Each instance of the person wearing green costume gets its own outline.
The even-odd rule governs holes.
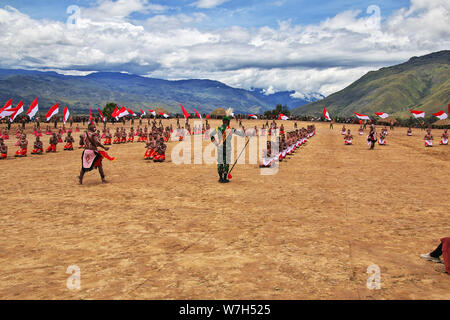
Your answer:
[[[229,167],[231,160],[231,153],[232,147],[231,143],[233,134],[236,134],[240,136],[245,137],[245,132],[239,131],[235,129],[230,127],[230,119],[227,115],[221,120],[223,121],[222,125],[212,130],[210,134],[211,142],[217,146],[217,153],[218,173],[220,178],[218,182],[221,183],[227,183],[231,182],[228,179]],[[217,133],[218,141],[214,137]]]

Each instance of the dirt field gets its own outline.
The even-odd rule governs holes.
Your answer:
[[[118,158],[115,162],[104,161],[105,171],[110,184],[102,185],[97,171],[86,174],[83,186],[78,185],[81,151],[64,152],[58,144],[58,153],[15,159],[14,132],[10,133],[8,160],[0,161],[2,187],[0,225],[0,298],[5,299],[450,299],[450,276],[444,273],[444,266],[421,260],[418,256],[435,248],[441,237],[450,236],[450,202],[448,198],[450,190],[450,147],[438,146],[441,130],[433,130],[435,147],[426,149],[423,140],[424,132],[415,128],[413,137],[406,137],[406,128],[397,128],[388,136],[386,145],[369,152],[364,136],[357,136],[357,126],[350,126],[355,137],[353,146],[345,146],[338,124],[331,132],[326,124],[317,124],[317,136],[286,162],[282,162],[277,176],[262,176],[257,165],[243,165],[236,167],[231,184],[217,184],[216,165],[176,165],[170,162],[170,153],[176,142],[168,143],[167,162],[160,164],[143,161],[144,145],[140,143],[112,146],[110,154]],[[67,267],[78,265],[81,272],[81,289],[73,291],[66,288]],[[366,286],[368,267],[374,264],[381,268],[381,290],[369,290]],[[262,121],[243,121],[246,126],[261,125]],[[30,151],[35,137],[28,135]],[[293,122],[285,122],[286,127],[293,128]],[[48,146],[48,136],[44,136],[44,146]]]

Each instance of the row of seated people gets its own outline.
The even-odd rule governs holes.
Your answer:
[[[344,137],[344,141],[345,145],[353,145],[353,136],[350,129],[348,129],[347,132]],[[378,144],[383,146],[386,145],[386,138],[388,134],[387,129],[385,132],[384,128],[380,134],[380,138],[378,140]],[[377,135],[375,131],[375,140]],[[366,138],[369,139],[369,137]]]
[[[271,140],[267,142],[267,149],[263,151],[262,158],[260,163],[260,167],[266,168],[270,167],[277,161],[281,161],[285,160],[287,156],[295,154],[296,150],[306,143],[308,140],[316,134],[316,130],[314,125],[311,125],[306,128],[298,129],[294,131],[283,134],[276,139],[278,140],[273,147]]]
[[[431,129],[429,128],[428,127],[426,135],[424,137],[425,143],[425,147],[432,147],[434,138],[431,132]],[[446,129],[445,128],[444,132],[441,137],[440,145],[448,145],[448,130]]]
[[[17,146],[19,147],[15,154],[15,157],[27,157],[28,153],[28,146],[29,142],[28,142],[26,134],[22,134],[18,142]],[[31,153],[35,155],[39,155],[44,153],[44,148],[43,143],[38,135],[34,143],[33,149]],[[49,140],[49,145],[46,150],[47,153],[56,152],[57,146],[59,142],[56,134],[54,133]],[[69,151],[73,151],[73,145],[74,139],[69,132],[65,139],[66,145],[64,146],[64,150]],[[5,143],[3,138],[0,138],[2,147],[1,148],[1,159],[7,159],[7,153],[8,149]]]

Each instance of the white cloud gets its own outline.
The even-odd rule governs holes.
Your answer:
[[[202,13],[167,15],[160,12],[143,22],[130,21],[129,16],[134,12],[156,12],[153,4],[145,0],[116,1],[102,0],[97,7],[83,9],[76,28],[69,30],[64,23],[46,20],[36,20],[10,7],[0,10],[0,41],[8,45],[8,50],[0,50],[0,67],[69,70],[84,72],[95,70],[124,71],[168,79],[207,78],[221,81],[232,86],[244,88],[267,88],[267,93],[293,89],[298,95],[317,92],[327,95],[339,90],[356,80],[370,70],[405,61],[412,57],[450,48],[450,5],[448,1],[438,0],[431,2],[420,0],[412,0],[411,6],[398,11],[380,21],[376,15],[376,11],[346,11],[315,25],[294,25],[289,21],[280,21],[278,27],[245,28],[239,27],[211,30],[199,30],[194,26],[211,18]]]
[[[267,95],[272,95],[276,93],[275,88],[274,90],[273,86],[269,86],[269,88],[267,89],[263,89],[262,92],[263,94],[269,96]]]
[[[191,4],[193,6],[198,7],[196,8],[208,9],[216,7],[230,0],[199,0]]]
[[[81,10],[84,18],[89,18],[95,20],[114,20],[121,19],[127,17],[132,13],[137,12],[143,13],[156,12],[162,12],[168,9],[169,7],[158,4],[149,3],[148,0],[118,0],[114,1],[110,0],[98,0],[98,6]]]

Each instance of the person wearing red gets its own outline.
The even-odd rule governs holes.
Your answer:
[[[49,146],[46,150],[47,153],[51,152],[56,153],[56,149],[58,142],[58,138],[56,133],[53,133],[52,137],[50,137],[49,142],[50,145]]]
[[[43,145],[42,141],[41,141],[39,136],[36,136],[36,139],[34,143],[34,148],[31,153],[34,154],[39,155],[43,154],[44,150],[43,149]]]
[[[22,134],[22,135],[19,141],[19,150],[16,151],[15,157],[26,157],[27,155],[27,151],[28,141],[26,138],[26,134]]]
[[[65,143],[66,141],[65,147],[64,145],[64,150],[67,151],[71,151],[75,150],[73,148],[74,139],[70,132],[68,132],[66,137],[64,141]]]
[[[419,255],[422,259],[438,263],[442,263],[440,257],[441,256],[443,256],[445,266],[447,275],[448,274],[450,274],[450,237],[446,237],[441,239],[441,242],[437,248],[433,251],[429,253]]]

